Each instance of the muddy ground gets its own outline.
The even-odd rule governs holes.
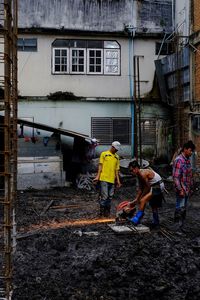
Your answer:
[[[173,300],[191,300],[200,299],[200,212],[199,189],[198,184],[188,207],[187,221],[184,232],[175,233],[171,230],[175,200],[172,186],[168,182],[167,187],[170,194],[165,196],[166,201],[160,210],[161,230],[153,230],[149,233],[141,234],[135,233],[119,235],[113,232],[108,225],[112,220],[101,219],[98,223],[98,193],[69,188],[38,191],[31,190],[19,193],[17,207],[17,219],[18,229],[17,246],[14,258],[14,287],[13,300],[111,300],[115,299],[148,300],[152,299]],[[123,188],[117,190],[112,204],[112,218],[115,218],[115,208],[118,203],[124,200],[130,199],[134,196],[135,188],[132,182],[124,180]],[[151,221],[151,210],[147,206],[143,224],[149,225]]]

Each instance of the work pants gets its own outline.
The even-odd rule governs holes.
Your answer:
[[[114,194],[114,184],[103,181],[100,181],[100,206],[107,207],[111,208],[111,201]]]
[[[186,211],[187,205],[189,198],[188,196],[180,197],[179,193],[176,193],[176,207],[174,216],[174,220],[177,224],[177,221],[182,227],[184,224],[184,223],[186,216]]]

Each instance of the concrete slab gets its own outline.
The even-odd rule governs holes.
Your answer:
[[[150,232],[150,228],[144,225],[140,224],[136,226],[132,225],[120,225],[112,224],[108,224],[109,227],[115,232],[119,234],[136,233],[140,234],[141,233],[146,233]]]

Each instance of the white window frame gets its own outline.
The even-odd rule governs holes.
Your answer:
[[[56,75],[63,74],[73,74],[92,75],[119,76],[121,73],[121,48],[117,41],[105,41],[103,45],[102,43],[102,47],[96,47],[92,48],[86,47],[90,44],[85,43],[85,47],[70,47],[70,39],[68,42],[56,46],[52,45],[52,61],[51,72]],[[95,72],[97,71],[91,72],[90,69],[90,58],[90,51],[101,51],[101,72]],[[66,50],[66,61],[62,59],[61,52],[59,57],[60,61],[59,67],[61,71],[56,71],[55,64],[55,53],[58,49],[59,51]],[[78,64],[73,65],[78,66],[78,70],[83,65],[83,71],[72,71],[73,66],[72,64],[73,60],[76,63],[76,59],[72,55],[73,51],[83,51],[83,57],[79,57],[80,53],[78,53],[77,58]],[[94,54],[94,70],[99,64],[95,63],[97,59]],[[117,58],[108,55],[108,53],[117,53]],[[62,71],[62,66],[65,65],[62,61],[66,62],[66,67],[66,71]],[[83,64],[80,64],[80,59],[83,58]],[[112,60],[116,59],[117,60],[114,65]],[[117,67],[117,71],[115,71],[115,66]],[[108,69],[112,69],[112,65],[114,71]]]
[[[104,65],[103,64],[103,49],[97,48],[87,48],[87,74],[95,74],[93,75],[99,74],[103,74]],[[100,51],[101,53],[101,72],[91,72],[90,69],[90,51]],[[96,63],[93,65],[96,66]]]
[[[70,48],[70,74],[86,74],[86,48]],[[84,62],[83,64],[84,68],[83,72],[79,71],[72,71],[72,58],[73,60],[72,52],[73,50],[82,51],[84,52]]]
[[[53,48],[53,74],[69,74],[69,49],[67,48]],[[55,68],[55,52],[56,50],[60,50],[60,51],[64,50],[67,51],[67,67],[66,71],[56,71]]]
[[[120,49],[110,49],[106,48],[108,49],[104,49],[104,74],[107,75],[120,75]],[[118,72],[107,72],[106,69],[107,65],[106,61],[107,57],[107,52],[117,52],[118,54],[118,59],[117,57],[118,63]],[[111,57],[110,59],[112,59]]]

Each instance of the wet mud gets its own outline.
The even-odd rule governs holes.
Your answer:
[[[21,193],[19,191],[17,206],[17,224],[18,228],[17,245],[14,257],[13,284],[14,282],[13,300],[112,300],[116,299],[147,300],[153,299],[158,300],[195,300],[200,298],[200,204],[198,186],[188,206],[187,219],[184,231],[173,232],[173,218],[175,199],[172,185],[168,184],[169,195],[164,196],[166,200],[160,210],[161,229],[142,234],[137,233],[123,234],[115,234],[107,224],[114,222],[116,205],[122,201],[132,199],[135,193],[135,187],[130,183],[124,183],[122,188],[116,191],[112,204],[112,214],[110,219],[99,219],[98,193],[68,188],[43,191],[36,191],[32,190]],[[149,225],[151,222],[151,209],[147,206],[142,224]]]

